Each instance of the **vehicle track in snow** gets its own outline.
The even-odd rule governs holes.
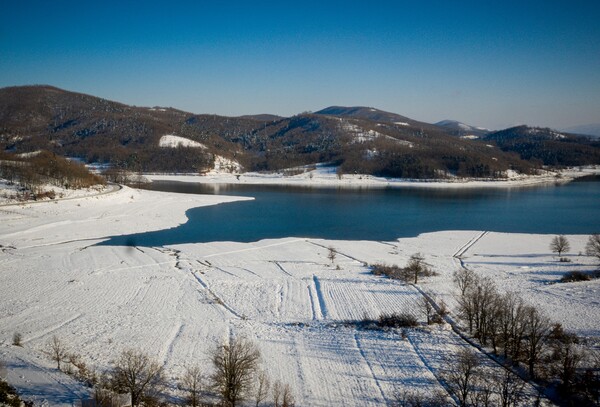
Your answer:
[[[384,401],[385,405],[390,405],[389,401],[385,397],[383,390],[375,373],[372,366],[363,349],[360,342],[358,332],[355,332],[353,336],[356,348],[359,352],[368,370],[370,375],[375,383],[376,387],[378,388],[380,397]]]
[[[481,239],[490,232],[488,231],[483,231],[476,236],[474,237],[458,249],[452,256],[454,258],[461,259],[464,254]],[[462,265],[462,260],[461,263]]]
[[[63,327],[76,320],[82,317],[83,315],[82,313],[78,313],[72,317],[58,324],[52,326],[24,339],[22,341],[23,344],[30,342],[48,335],[54,332],[59,330]]]
[[[316,296],[322,318],[327,318],[328,312],[324,297],[322,292],[320,282],[317,276],[313,275],[313,279]],[[315,314],[316,316],[316,311]]]

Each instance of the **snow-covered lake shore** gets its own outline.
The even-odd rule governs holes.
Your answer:
[[[376,318],[385,313],[406,312],[425,320],[415,304],[421,294],[413,286],[371,275],[366,264],[383,263],[404,266],[412,254],[420,252],[438,275],[419,282],[419,288],[455,309],[457,292],[451,281],[453,272],[460,266],[457,256],[470,268],[495,280],[500,291],[516,291],[527,301],[543,309],[552,320],[597,344],[600,339],[600,280],[577,283],[555,284],[566,271],[595,269],[594,260],[582,255],[587,235],[570,235],[571,249],[565,256],[572,262],[562,264],[549,250],[551,235],[490,233],[483,231],[443,231],[387,242],[308,239],[301,236],[247,243],[225,242],[149,247],[99,245],[108,237],[174,227],[186,221],[185,211],[193,207],[229,203],[243,198],[228,196],[172,194],[124,188],[110,193],[77,199],[0,207],[0,359],[7,361],[9,379],[27,398],[46,399],[50,405],[69,405],[90,391],[56,370],[42,351],[54,334],[83,356],[88,363],[103,371],[126,348],[142,349],[165,365],[171,377],[177,377],[191,361],[198,361],[210,372],[209,351],[231,335],[243,335],[256,342],[262,352],[263,366],[271,378],[290,383],[299,406],[387,405],[397,391],[405,389],[444,390],[438,379],[447,355],[469,346],[447,326],[411,330],[405,339],[398,332],[364,331],[340,323],[365,317]],[[23,349],[11,344],[14,332],[23,335]],[[331,246],[337,253],[333,262],[327,257]]]
[[[191,174],[144,174],[145,178],[151,181],[172,181],[211,184],[239,184],[262,185],[301,186],[311,187],[362,188],[368,187],[373,188],[459,188],[516,187],[569,182],[583,176],[600,174],[600,169],[589,167],[578,169],[571,169],[558,172],[549,172],[533,176],[511,173],[509,178],[496,180],[468,179],[459,178],[444,180],[416,180],[387,178],[358,174],[345,174],[338,176],[336,167],[319,165],[314,169],[307,169],[299,174],[289,175],[294,172],[270,173],[249,172],[238,174],[223,172],[211,172],[203,175]]]

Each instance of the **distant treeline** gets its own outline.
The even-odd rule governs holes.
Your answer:
[[[19,185],[35,194],[39,192],[44,185],[51,185],[69,189],[78,189],[100,184],[105,184],[105,180],[101,177],[89,172],[87,168],[82,164],[74,161],[68,160],[56,154],[46,151],[42,151],[26,156],[20,156],[3,152],[0,152],[0,177],[8,181]]]

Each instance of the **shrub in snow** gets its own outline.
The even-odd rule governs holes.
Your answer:
[[[410,327],[417,327],[418,323],[417,319],[411,314],[402,313],[400,314],[385,314],[381,316],[378,321],[378,325],[381,327],[389,327],[393,328]]]
[[[567,272],[561,279],[560,282],[566,283],[567,282],[589,281],[591,280],[590,274],[589,276],[588,274],[578,271]]]
[[[18,346],[22,346],[22,334],[17,332],[16,331],[13,335],[12,342],[13,345]]]
[[[10,406],[19,407],[23,404],[16,392],[16,390],[5,381],[0,379],[0,405],[5,406]]]

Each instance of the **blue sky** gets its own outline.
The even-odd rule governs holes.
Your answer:
[[[574,125],[600,122],[600,2],[596,1],[392,1],[305,1],[301,2],[235,1],[52,1],[2,0],[0,19],[0,87],[29,84],[47,84],[140,106],[170,106],[192,112],[231,115],[266,113],[289,115],[333,105],[368,105],[432,123],[447,118],[491,128],[502,128],[523,123],[561,128]]]

